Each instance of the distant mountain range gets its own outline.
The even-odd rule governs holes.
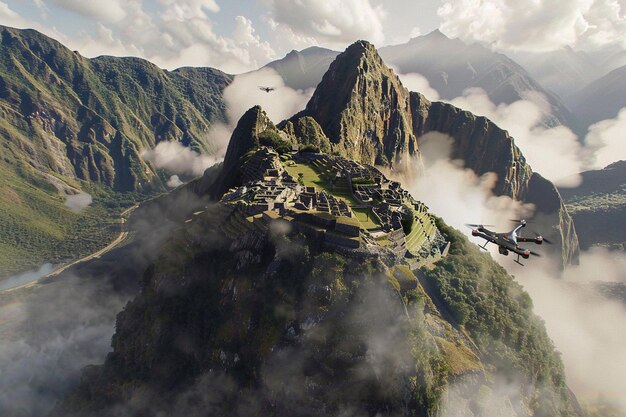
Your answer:
[[[215,146],[206,137],[212,121],[224,119],[225,107],[222,93],[233,77],[211,68],[184,68],[169,72],[141,59],[105,57],[87,59],[35,31],[1,28],[2,42],[0,69],[0,90],[2,146],[7,150],[0,166],[6,173],[2,178],[2,185],[10,189],[13,197],[3,199],[0,208],[7,214],[0,243],[11,249],[0,263],[7,272],[19,267],[20,252],[33,264],[53,259],[64,260],[72,250],[60,251],[70,232],[75,243],[86,250],[99,242],[83,245],[83,232],[68,227],[82,218],[62,205],[66,194],[86,190],[95,196],[95,207],[126,207],[147,195],[164,190],[164,178],[140,153],[161,141],[176,141],[200,152],[211,153]],[[418,94],[410,94],[402,87],[375,50],[371,51],[373,58],[362,65],[374,65],[384,81],[374,90],[385,94],[373,97],[363,81],[330,78],[351,75],[355,63],[343,58],[322,82],[322,76],[338,53],[320,48],[310,48],[301,52],[292,52],[283,61],[270,63],[294,87],[303,88],[323,82],[304,112],[292,121],[294,135],[304,130],[326,137],[336,150],[360,161],[392,166],[403,157],[417,152],[417,137],[432,130],[448,133],[460,141],[455,153],[479,174],[491,171],[499,172],[498,193],[521,199],[542,200],[551,213],[564,212],[551,184],[532,172],[516,149],[511,150],[507,134],[488,121],[442,103],[431,103]],[[477,74],[502,75],[506,87],[490,90],[491,94],[512,100],[523,93],[523,88],[536,88],[519,67],[502,56],[478,47],[475,52],[492,61],[493,67],[470,62]],[[461,58],[450,61],[450,72],[469,82],[478,82],[487,78],[471,75],[465,58],[455,52],[464,45],[434,33],[405,45],[416,53],[434,42]],[[562,238],[564,263],[577,257],[577,242],[571,223],[561,222],[556,233]],[[352,148],[350,135],[367,137],[357,154]],[[356,94],[369,94],[374,101],[367,105],[350,100]],[[22,218],[15,211],[23,211],[27,204],[37,222]],[[105,230],[102,223],[92,220],[92,229]],[[430,112],[430,117],[422,121],[417,110]],[[442,63],[432,58],[432,68],[442,68]],[[456,77],[448,83],[462,89]],[[398,47],[391,47],[388,53],[398,55]],[[518,170],[511,170],[509,164],[522,164]],[[366,119],[359,115],[364,111],[372,113]],[[440,76],[434,85],[445,85]],[[507,178],[513,171],[517,178]],[[60,231],[51,225],[60,225]]]
[[[281,76],[287,86],[296,89],[306,90],[311,88],[315,88],[328,68],[339,52],[324,48],[318,47],[310,47],[301,51],[291,50],[284,58],[270,62],[265,67],[271,68],[277,71]]]
[[[427,78],[431,86],[437,90],[443,99],[452,99],[462,95],[466,89],[476,87],[484,89],[494,103],[510,103],[523,99],[532,99],[531,92],[538,92],[546,98],[551,111],[545,114],[544,123],[548,126],[566,125],[578,133],[580,127],[575,118],[557,96],[546,90],[537,82],[519,65],[504,55],[497,53],[477,44],[468,45],[457,39],[450,39],[437,30],[427,35],[414,38],[405,44],[379,48],[379,53],[386,63],[396,68],[402,73],[418,73]],[[284,79],[286,84],[292,88],[305,89],[315,87],[338,52],[316,47],[299,51],[293,51],[283,58],[270,63],[266,66],[275,69]]]
[[[534,53],[522,52],[512,53],[511,56],[514,60],[522,65],[531,75],[535,79],[545,88],[557,94],[562,98],[566,98],[581,88],[603,75],[601,71],[591,58],[583,52],[576,51],[569,47],[554,51],[542,53]]]
[[[451,39],[436,30],[427,35],[411,39],[408,43],[380,48],[381,55],[385,61],[399,69],[403,73],[416,72],[426,77],[433,88],[437,90],[442,98],[449,100],[462,95],[464,90],[474,87],[482,88],[495,104],[505,103],[509,104],[522,99],[531,99],[530,92],[537,92],[543,95],[549,104],[550,110],[544,116],[544,123],[548,126],[566,125],[577,132],[578,128],[575,118],[557,96],[543,88],[541,84],[534,80],[528,72],[518,64],[503,54],[496,53],[478,44],[467,44],[458,39]]]
[[[569,97],[567,101],[573,111],[584,125],[588,126],[602,120],[615,118],[618,114],[619,110],[626,107],[626,65],[625,65],[614,70],[589,84]]]

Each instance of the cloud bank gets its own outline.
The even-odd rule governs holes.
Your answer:
[[[602,168],[618,160],[626,160],[626,141],[624,137],[626,130],[626,108],[622,108],[618,115],[615,119],[610,119],[602,121],[590,126],[588,134],[586,138],[586,149],[587,164],[589,168]]]
[[[593,283],[602,282],[615,282],[626,283],[626,254],[622,252],[613,252],[600,248],[594,248],[581,254],[580,265],[561,272],[547,259],[534,259],[523,268],[517,268],[509,259],[501,257],[494,258],[513,274],[530,294],[534,304],[534,311],[543,318],[549,334],[562,356],[568,384],[580,398],[589,401],[602,397],[619,406],[626,414],[626,349],[626,329],[623,325],[626,320],[626,305],[622,302],[607,298],[598,292]]]
[[[428,100],[432,101],[436,101],[440,100],[440,96],[437,90],[431,87],[429,82],[427,78],[422,75],[418,73],[408,73],[404,74],[400,72],[395,68],[393,68],[396,73],[400,79],[402,83],[409,91],[418,92],[424,95]]]
[[[229,123],[233,127],[245,112],[255,105],[259,105],[263,108],[274,123],[278,123],[303,109],[313,93],[313,89],[305,90],[296,90],[286,86],[281,76],[274,70],[270,68],[262,68],[260,70],[236,76],[232,83],[224,91],[224,96],[227,106],[227,116]],[[268,93],[258,88],[265,85],[276,89]]]
[[[177,142],[164,141],[157,144],[155,148],[143,152],[142,157],[146,160],[153,162],[157,168],[162,168],[174,174],[197,176],[201,175],[206,169],[218,161],[213,157],[200,154]]]
[[[542,125],[543,112],[536,101],[526,100],[520,100],[511,104],[503,104],[495,105],[482,89],[472,88],[465,91],[463,96],[452,99],[450,103],[465,110],[468,110],[477,115],[484,116],[490,119],[500,127],[507,130],[514,139],[516,144],[522,151],[533,170],[561,186],[577,186],[581,178],[577,174],[584,170],[581,146],[576,135],[566,127],[562,126],[547,128]]]
[[[458,37],[466,41],[487,43],[499,49],[522,50],[536,52],[551,51],[567,46],[589,47],[618,46],[622,48],[626,47],[626,22],[624,15],[626,3],[622,0],[444,0],[437,13],[441,20],[441,31],[451,37]]]
[[[332,46],[343,47],[359,39],[367,39],[376,44],[381,44],[384,40],[383,21],[386,15],[383,5],[374,6],[369,0],[334,0],[322,2],[314,0],[303,0],[295,2],[290,0],[265,0],[265,4],[269,12],[270,23],[275,27],[282,25],[287,26],[295,39],[299,36],[314,39],[324,44]]]

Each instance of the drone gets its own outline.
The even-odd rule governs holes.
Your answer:
[[[259,86],[259,89],[268,93],[275,90],[275,87]]]
[[[489,230],[485,227],[491,225],[465,224],[472,229],[472,236],[479,237],[486,240],[483,246],[479,245],[481,249],[486,250],[487,243],[493,243],[497,245],[500,254],[508,256],[509,252],[515,253],[518,257],[513,261],[523,266],[519,258],[529,259],[530,255],[537,256],[541,256],[540,254],[521,247],[517,243],[524,242],[529,242],[541,245],[544,243],[552,244],[549,240],[538,234],[533,238],[527,238],[518,235],[518,232],[527,225],[527,220],[511,220],[520,224],[509,232],[503,233],[497,233]]]

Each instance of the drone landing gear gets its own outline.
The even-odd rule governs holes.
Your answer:
[[[480,246],[482,245],[478,245],[479,247],[480,248],[486,251],[487,251],[486,247],[489,242],[490,241],[487,241],[483,244],[485,245]]]
[[[520,260],[520,256],[521,255],[517,254],[517,259],[514,259],[514,262],[522,266],[523,266],[525,265],[521,263]]]

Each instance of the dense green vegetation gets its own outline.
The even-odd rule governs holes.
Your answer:
[[[458,232],[438,220],[437,227],[451,243],[450,255],[438,262],[434,269],[422,268],[419,272],[432,288],[434,299],[439,301],[448,313],[452,322],[465,328],[470,334],[487,361],[495,366],[498,372],[533,383],[541,387],[555,387],[554,392],[546,391],[538,405],[539,415],[558,415],[554,404],[568,395],[561,361],[557,355],[541,321],[532,312],[532,302],[527,293],[501,267]]]
[[[259,134],[259,144],[262,145],[271,147],[276,150],[280,154],[286,154],[292,150],[292,144],[281,137],[277,130],[271,129],[267,129]]]
[[[0,278],[31,268],[35,268],[45,262],[56,264],[66,262],[93,252],[107,245],[121,230],[119,215],[122,211],[146,197],[136,193],[118,193],[104,190],[97,185],[83,184],[82,188],[91,194],[94,200],[89,207],[79,212],[72,211],[65,204],[65,197],[58,194],[56,189],[25,169],[21,173],[25,178],[17,175],[0,163],[0,217],[2,224],[0,228]]]
[[[85,375],[82,385],[58,413],[71,416],[70,410],[80,410],[80,415],[89,415],[88,411],[112,406],[139,407],[134,413],[180,406],[175,400],[181,388],[192,386],[210,368],[215,377],[205,389],[214,390],[221,380],[230,388],[211,403],[192,404],[210,414],[231,415],[249,404],[256,414],[288,416],[311,412],[323,403],[325,415],[336,415],[343,407],[355,407],[362,411],[389,410],[412,414],[422,414],[435,409],[444,386],[446,367],[434,340],[426,331],[423,313],[424,297],[415,293],[405,305],[397,291],[388,284],[382,264],[374,260],[360,261],[320,250],[314,242],[306,243],[301,236],[275,236],[257,251],[261,261],[241,265],[220,240],[210,242],[199,237],[207,235],[200,219],[172,239],[157,263],[144,274],[144,291],[119,314],[113,345],[115,351],[102,368],[92,368]],[[124,404],[124,399],[147,386],[159,390],[159,395],[142,404]],[[381,337],[395,340],[392,351],[371,351],[373,340]],[[223,223],[216,212],[211,212],[211,223]],[[191,350],[178,350],[182,336]],[[89,389],[89,399],[81,396]],[[183,284],[180,273],[187,277]]]
[[[80,386],[52,415],[102,415],[103,410],[134,415],[206,413],[212,415],[336,415],[348,408],[358,415],[441,415],[452,386],[467,381],[468,408],[490,416],[487,398],[503,384],[520,384],[520,394],[509,392],[512,407],[528,407],[529,416],[572,416],[560,362],[539,320],[531,313],[529,297],[495,262],[475,251],[467,240],[441,222],[437,225],[454,244],[450,256],[431,270],[419,270],[424,286],[416,285],[415,274],[402,264],[388,267],[375,258],[359,259],[324,250],[318,243],[296,234],[251,235],[234,243],[214,229],[229,222],[232,209],[216,206],[186,224],[171,238],[158,259],[143,275],[143,291],[118,317],[112,352],[104,365],[87,369]],[[133,401],[140,394],[144,401]]]
[[[209,68],[196,69],[184,68],[169,73],[144,60],[132,58],[99,57],[91,60],[69,50],[59,43],[33,30],[18,30],[0,26],[0,277],[47,262],[62,262],[105,245],[119,228],[115,225],[117,214],[134,203],[165,190],[164,180],[153,165],[143,160],[141,153],[163,140],[174,140],[199,151],[210,153],[215,149],[207,134],[212,122],[224,118],[223,90],[233,77]],[[94,196],[93,206],[79,214],[74,213],[64,206],[64,192],[74,193],[80,189]]]

